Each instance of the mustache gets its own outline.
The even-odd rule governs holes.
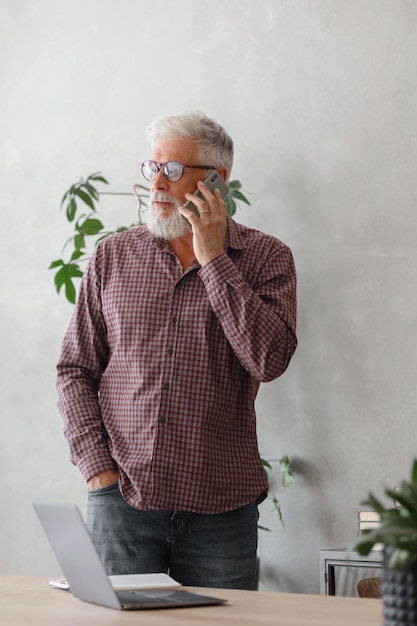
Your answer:
[[[180,204],[179,200],[167,193],[160,191],[155,191],[151,193],[149,200],[150,205],[152,206],[155,201],[166,202],[168,202],[174,205],[174,207],[178,209],[180,205]]]

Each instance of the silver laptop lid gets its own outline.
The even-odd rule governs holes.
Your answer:
[[[121,605],[106,573],[92,541],[78,507],[74,504],[58,503],[34,502],[33,505],[42,525],[64,575],[67,579],[73,594],[83,600],[117,609],[121,609]]]

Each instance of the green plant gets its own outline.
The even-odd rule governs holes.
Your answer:
[[[361,555],[367,555],[377,543],[382,543],[385,547],[389,547],[390,554],[388,563],[389,567],[395,570],[403,570],[417,561],[417,458],[413,462],[410,480],[404,480],[394,488],[387,488],[384,492],[387,497],[392,500],[392,506],[385,506],[373,493],[369,493],[368,498],[364,503],[380,515],[380,527],[366,531],[356,539],[355,548]]]
[[[285,488],[290,487],[294,482],[294,478],[289,457],[285,455],[277,461],[279,463],[279,467],[281,474],[281,485]],[[281,525],[284,526],[284,521],[280,502],[276,495],[273,495],[268,497],[272,504],[273,509],[278,515]],[[262,463],[269,482],[270,480],[270,475],[274,468],[273,469],[272,463],[277,462],[272,460],[266,460],[261,456]],[[269,528],[259,525],[260,529],[269,531]]]
[[[135,184],[132,192],[106,192],[97,190],[97,184],[108,185],[108,180],[99,172],[89,175],[86,179],[82,178],[68,189],[61,200],[61,210],[64,210],[67,221],[73,226],[74,234],[65,242],[62,253],[68,260],[61,258],[53,261],[48,268],[56,270],[54,277],[56,289],[59,295],[62,288],[68,301],[74,304],[76,300],[76,288],[74,280],[79,279],[84,275],[80,265],[89,258],[88,242],[93,238],[95,245],[106,236],[142,224],[142,211],[146,206],[145,199],[149,197],[149,189],[139,184]],[[107,230],[98,215],[96,206],[100,199],[100,195],[129,195],[135,197],[137,205],[138,221],[128,226],[120,226],[114,230]],[[250,203],[241,190],[241,183],[237,179],[228,182],[229,193],[226,199],[227,211],[230,216],[235,214],[239,202]],[[82,209],[89,210],[87,214],[80,211],[80,202]],[[70,253],[66,252],[71,245]]]

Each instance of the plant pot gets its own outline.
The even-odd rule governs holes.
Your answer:
[[[382,592],[384,619],[384,626],[417,626],[417,562],[405,570],[393,570],[388,565],[390,550],[384,549]]]

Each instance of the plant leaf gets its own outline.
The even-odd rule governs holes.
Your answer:
[[[374,510],[381,515],[385,510],[385,508],[381,502],[371,493],[368,494],[368,499],[361,504],[363,504],[369,506]]]
[[[417,554],[403,549],[394,548],[388,562],[389,567],[395,570],[400,570],[405,569],[415,562],[417,559]]]
[[[95,235],[99,233],[104,227],[101,221],[97,219],[93,218],[87,218],[83,223],[77,226],[77,229],[81,235]]]
[[[258,529],[263,530],[268,532],[272,532],[271,531],[269,528],[262,525],[258,524]]]
[[[233,198],[243,202],[249,205],[251,204],[244,194],[237,190],[233,190],[231,195],[232,195]]]
[[[82,234],[78,234],[74,236],[74,244],[75,250],[80,251],[86,247],[85,244],[85,238]]]
[[[400,494],[407,499],[417,515],[417,485],[413,483],[409,483],[405,481],[402,481],[397,489],[395,489],[395,500],[398,501],[398,494]]]
[[[374,530],[379,532],[380,536],[385,536],[398,534],[399,535],[405,535],[409,538],[413,535],[416,539],[416,548],[417,546],[417,526],[415,518],[403,517],[400,515],[386,519],[381,518],[381,524],[379,528]]]
[[[63,205],[69,194],[69,189],[64,195],[61,201],[60,207],[62,208]]]
[[[403,483],[402,487],[404,488],[395,490],[387,489],[385,493],[395,501],[393,502],[398,502],[404,509],[414,515],[417,515],[417,504],[408,494],[404,493],[407,489],[407,485]]]
[[[74,220],[77,209],[77,205],[75,200],[74,197],[71,197],[70,201],[69,201],[67,206],[66,213],[68,221],[72,222]]]
[[[269,471],[272,471],[272,466],[270,463],[270,462],[265,459],[261,458],[262,463],[264,470],[266,478],[269,484]]]
[[[105,184],[109,184],[107,179],[101,175],[101,172],[97,172],[92,174],[87,178],[87,182],[91,180],[97,181],[101,182]]]
[[[74,189],[74,194],[76,195],[86,204],[94,211],[96,210],[92,198],[86,192],[79,188]]]
[[[282,485],[286,488],[291,486],[294,482],[294,477],[292,472],[291,465],[289,457],[286,455],[280,459],[280,466],[282,474]]]
[[[225,198],[226,204],[226,208],[228,215],[232,216],[236,213],[237,207],[236,203],[230,194]]]
[[[82,277],[83,273],[80,269],[78,265],[73,263],[63,264],[62,268],[56,273],[55,278],[55,282],[58,293],[63,285],[71,278]]]
[[[361,555],[365,556],[369,554],[375,544],[376,543],[380,543],[379,540],[368,539],[367,540],[363,534],[362,536],[361,536],[357,539],[354,547],[357,552]]]
[[[97,201],[98,199],[99,194],[96,189],[92,185],[87,182],[86,182],[81,185],[82,186],[83,186],[92,197]]]
[[[273,506],[273,510],[278,514],[280,522],[283,527],[285,526],[282,513],[281,506],[279,501],[276,496],[273,496],[272,499]]]
[[[51,263],[48,269],[53,269],[60,266],[64,265],[64,261],[61,259],[57,260],[56,260]]]
[[[74,250],[74,251],[71,256],[71,261],[75,261],[80,259],[84,254],[85,253],[81,250]]]

